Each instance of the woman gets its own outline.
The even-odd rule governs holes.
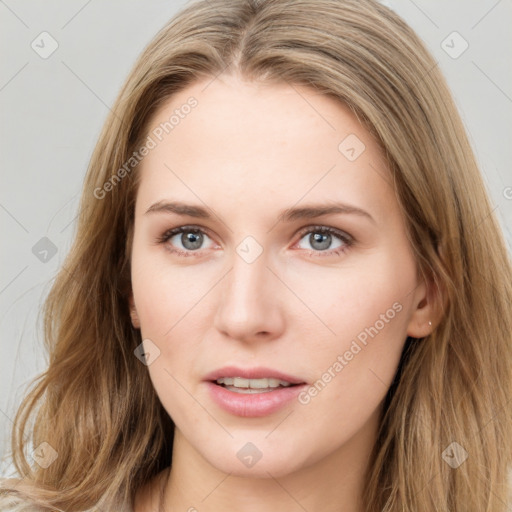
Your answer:
[[[412,30],[393,12],[372,0],[205,0],[194,3],[171,21],[145,50],[125,83],[95,149],[85,182],[75,243],[46,304],[46,331],[51,364],[20,408],[13,433],[13,458],[22,479],[3,482],[4,503],[33,505],[41,510],[234,510],[459,511],[506,510],[512,436],[509,400],[512,395],[511,267],[506,248],[456,108],[434,61]],[[27,433],[33,416],[33,455],[26,457]]]

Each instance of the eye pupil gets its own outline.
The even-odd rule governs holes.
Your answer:
[[[323,250],[327,249],[330,245],[332,236],[330,234],[316,233],[312,233],[310,236],[310,240],[311,246],[318,250]],[[315,246],[315,245],[318,241],[319,245]]]
[[[200,248],[202,244],[203,239],[203,235],[200,233],[189,232],[182,233],[181,241],[183,245],[186,249],[193,250]]]

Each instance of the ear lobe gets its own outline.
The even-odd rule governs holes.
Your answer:
[[[441,320],[444,307],[444,295],[435,282],[431,280],[423,280],[423,282],[419,285],[415,291],[415,298],[416,308],[411,317],[409,323],[407,330],[407,335],[414,338],[422,338],[430,335]]]
[[[133,328],[140,329],[140,321],[135,305],[133,297],[133,292],[131,292],[129,298],[129,302],[130,316]]]

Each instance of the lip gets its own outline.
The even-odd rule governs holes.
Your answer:
[[[212,401],[225,411],[233,415],[243,417],[261,417],[269,415],[283,408],[297,397],[297,395],[308,385],[299,378],[271,369],[262,367],[245,369],[229,366],[214,371],[207,375],[204,379]],[[273,378],[289,382],[295,386],[277,388],[273,391],[251,394],[236,393],[216,384],[216,380],[222,377],[240,377],[249,379],[268,378]]]

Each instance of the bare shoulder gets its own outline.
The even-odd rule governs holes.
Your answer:
[[[161,490],[165,484],[170,468],[166,468],[156,475],[146,484],[137,491],[134,502],[133,512],[155,512],[158,510],[159,500]]]

